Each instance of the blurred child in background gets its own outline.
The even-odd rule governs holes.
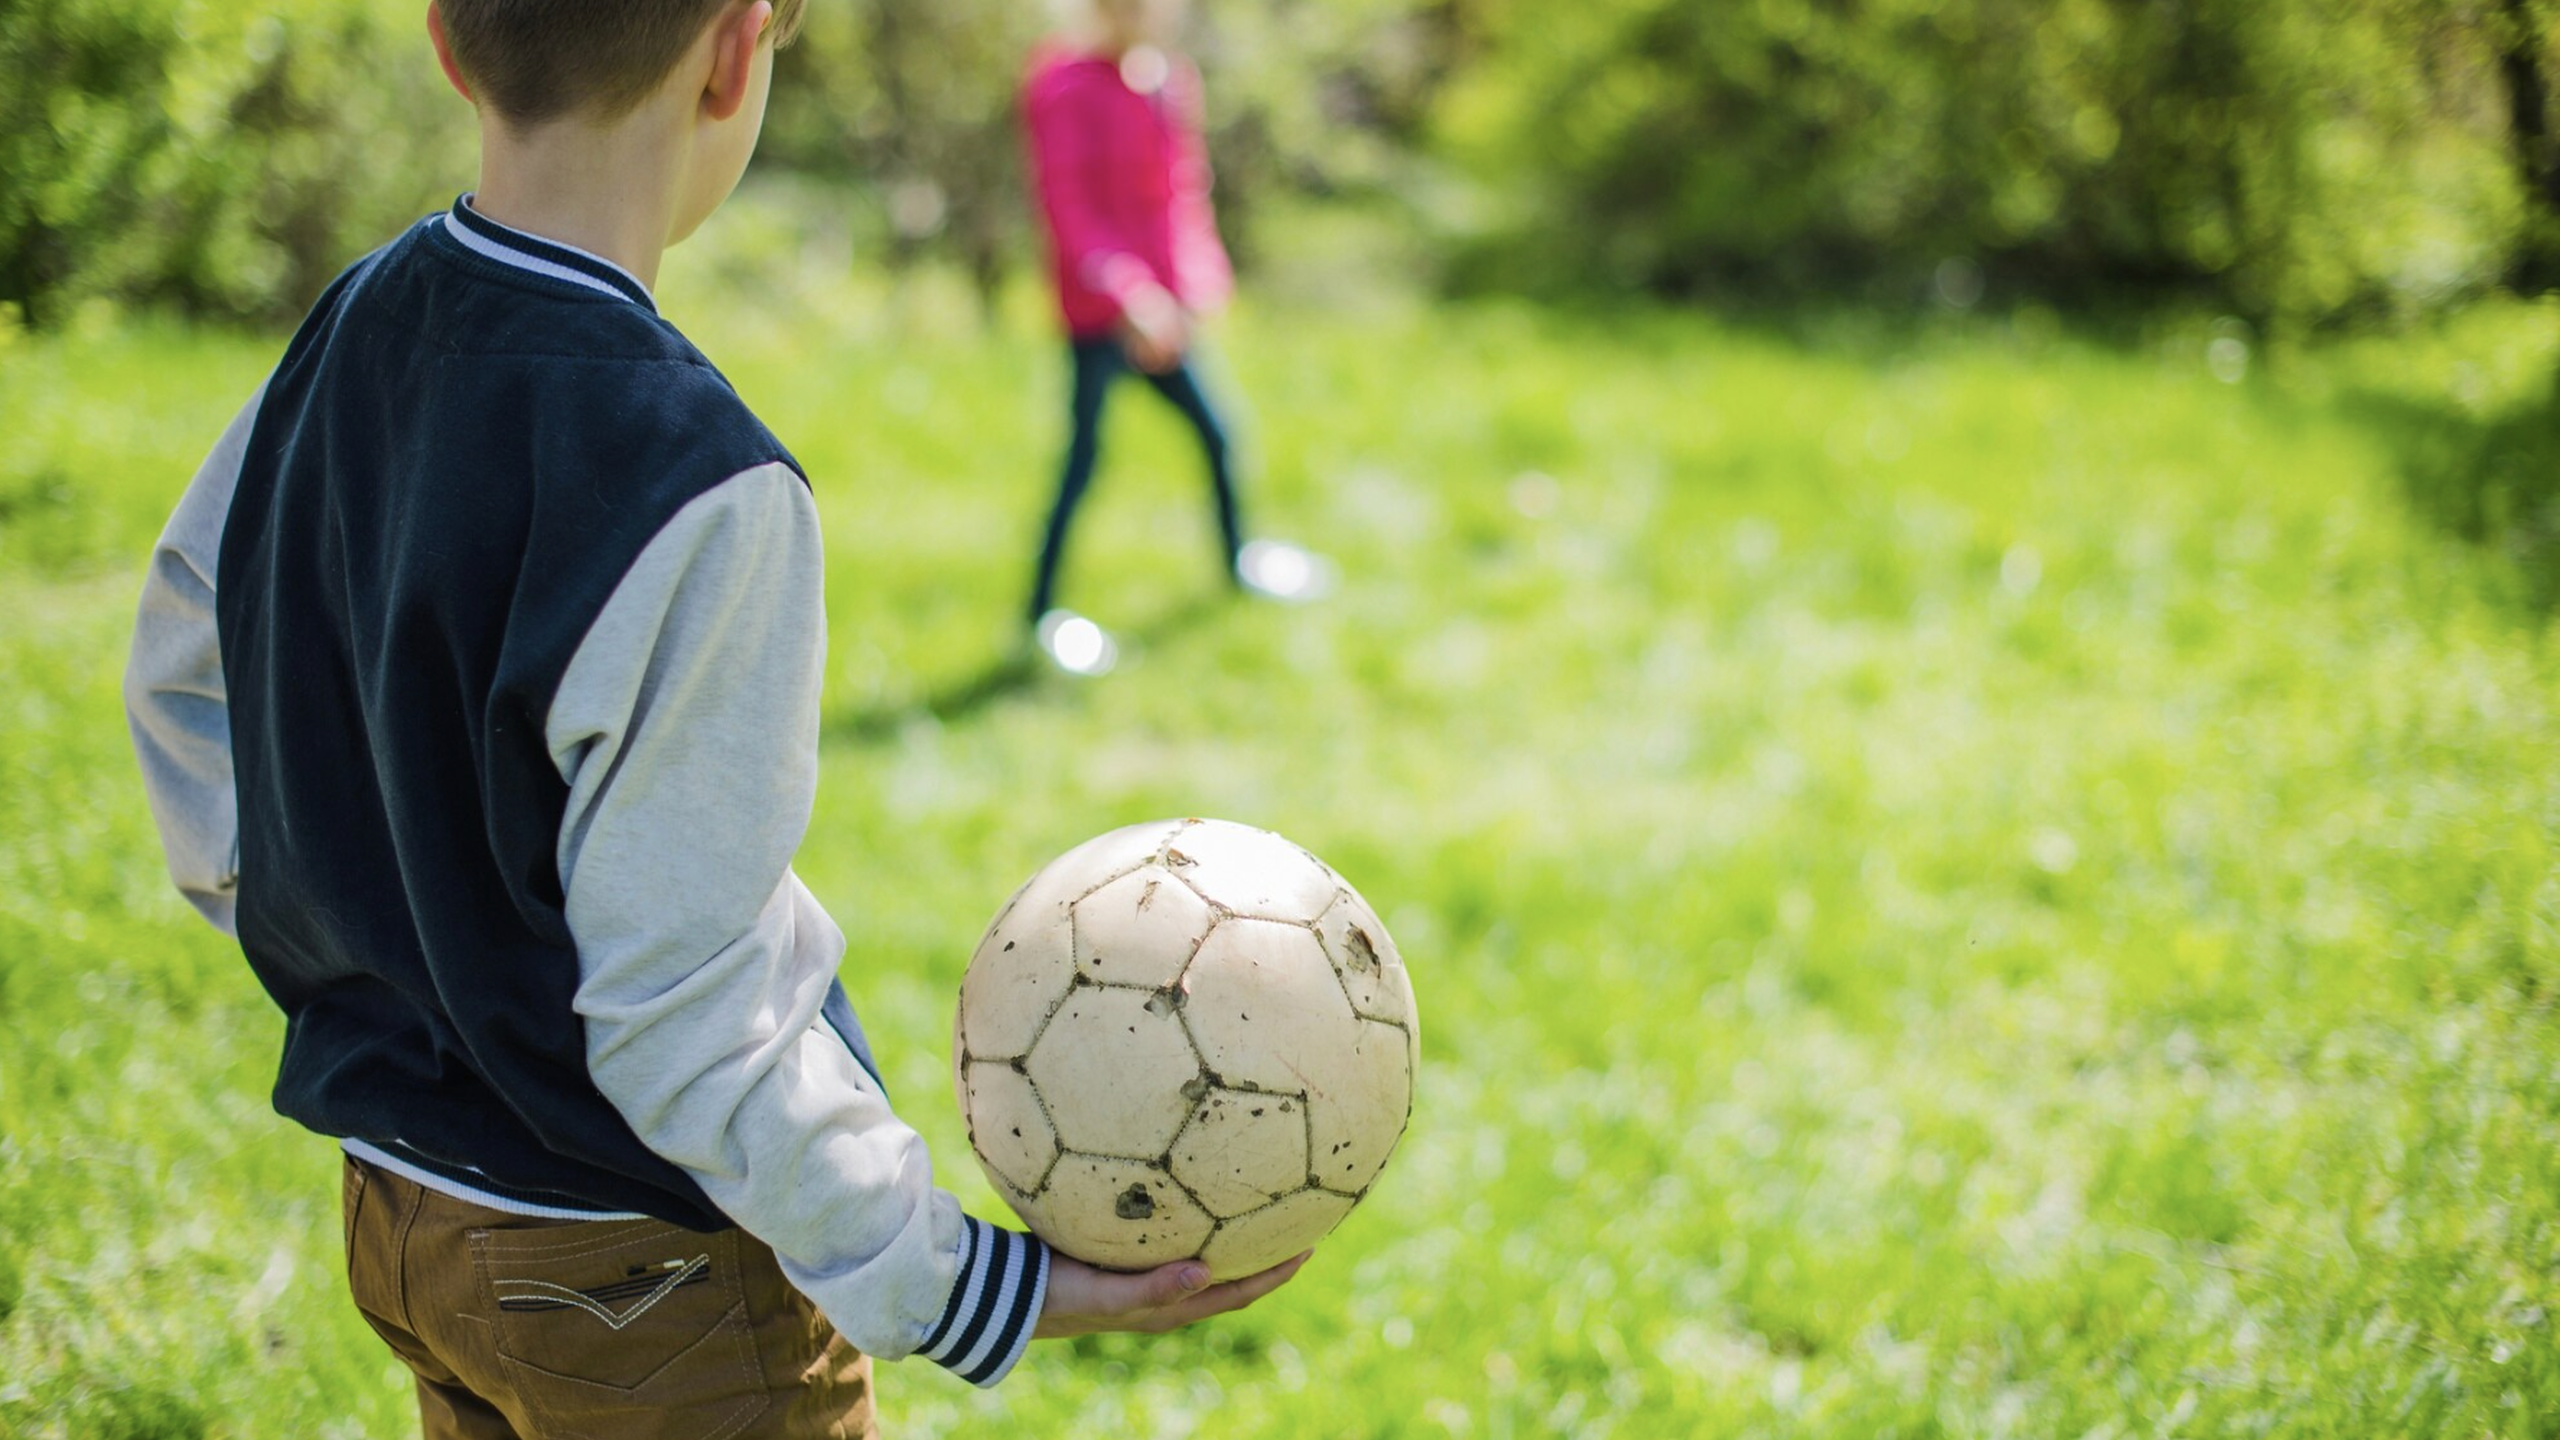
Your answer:
[[[1112,667],[1118,647],[1100,625],[1055,604],[1056,578],[1070,524],[1095,469],[1103,404],[1114,381],[1133,367],[1190,422],[1202,443],[1217,510],[1224,566],[1240,591],[1281,600],[1313,599],[1330,585],[1330,565],[1294,545],[1244,538],[1229,436],[1194,362],[1197,321],[1227,300],[1233,279],[1210,203],[1211,174],[1202,137],[1201,85],[1196,68],[1169,48],[1187,10],[1187,0],[1073,0],[1070,24],[1034,56],[1023,99],[1033,172],[1072,358],[1071,437],[1046,529],[1028,610],[1036,641],[1051,660],[1069,673],[1100,674]]]

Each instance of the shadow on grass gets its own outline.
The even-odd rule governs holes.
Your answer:
[[[823,739],[869,745],[891,739],[911,725],[921,722],[948,724],[968,719],[998,702],[1045,686],[1095,683],[1059,675],[1029,648],[994,658],[981,669],[933,687],[907,700],[832,714],[825,725]],[[1166,644],[1198,628],[1227,598],[1222,594],[1197,594],[1119,631],[1125,655]]]
[[[2339,412],[2377,434],[2396,454],[2409,502],[2418,514],[2459,538],[2500,553],[2512,564],[2520,599],[2539,619],[2560,613],[2560,397],[2483,416],[2444,402],[2418,401],[2406,395],[2364,390],[2341,401]]]

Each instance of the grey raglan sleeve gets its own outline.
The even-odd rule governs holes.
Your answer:
[[[845,947],[843,935],[789,867],[812,813],[825,637],[819,524],[804,482],[778,463],[746,472],[705,494],[674,517],[629,570],[569,665],[547,718],[547,743],[571,794],[557,854],[582,978],[577,997],[593,1080],[651,1148],[685,1170],[729,1217],[775,1250],[787,1275],[855,1346],[884,1360],[920,1353],[985,1386],[1003,1377],[1027,1346],[1046,1288],[1049,1252],[1034,1239],[963,1216],[956,1198],[936,1187],[923,1140],[893,1114],[879,1086],[821,1014]]]
[[[218,551],[250,434],[264,393],[263,386],[221,436],[179,502],[152,552],[123,685],[127,721],[172,879],[183,896],[224,933],[236,934],[238,823],[227,701],[214,607]]]

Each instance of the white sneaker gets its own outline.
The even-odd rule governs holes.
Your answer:
[[[1090,619],[1068,609],[1058,608],[1043,613],[1034,630],[1039,648],[1058,669],[1074,676],[1095,677],[1108,673],[1116,664],[1118,647],[1108,632]]]
[[[1244,545],[1236,558],[1236,576],[1241,587],[1250,594],[1284,603],[1303,603],[1322,599],[1333,591],[1338,572],[1330,560],[1291,543],[1259,538]]]

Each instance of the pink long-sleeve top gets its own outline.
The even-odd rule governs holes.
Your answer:
[[[1201,88],[1197,71],[1186,61],[1172,60],[1162,84],[1150,94],[1131,89],[1116,59],[1054,46],[1035,56],[1025,87],[1023,111],[1039,208],[1049,239],[1056,290],[1067,329],[1079,339],[1111,333],[1132,290],[1152,280],[1197,313],[1223,304],[1233,286],[1229,261],[1216,229],[1210,197],[1212,178],[1202,134]]]

